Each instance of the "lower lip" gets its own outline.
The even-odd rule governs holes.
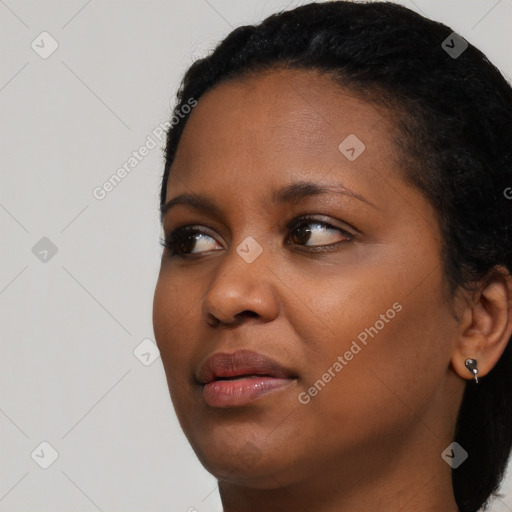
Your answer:
[[[268,394],[281,389],[291,383],[295,379],[287,378],[263,377],[250,377],[231,380],[219,380],[213,381],[203,386],[203,398],[207,405],[214,407],[233,407],[246,405]]]

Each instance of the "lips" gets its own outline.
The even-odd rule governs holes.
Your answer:
[[[209,357],[201,366],[195,377],[197,382],[204,385],[219,380],[253,376],[265,376],[286,379],[295,377],[292,372],[275,361],[259,353],[247,350],[240,350],[233,353],[218,352]]]
[[[218,408],[229,408],[247,406],[271,394],[275,394],[291,388],[296,379],[292,372],[271,359],[258,353],[246,350],[241,350],[234,353],[217,353],[208,358],[195,375],[196,382],[202,385],[202,398],[207,406]]]

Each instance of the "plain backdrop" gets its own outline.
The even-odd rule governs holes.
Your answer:
[[[151,321],[153,293],[160,259],[158,200],[163,161],[159,127],[169,117],[179,82],[186,68],[238,25],[257,22],[273,12],[305,3],[282,0],[233,0],[145,1],[83,0],[51,1],[0,0],[0,176],[0,337],[0,511],[138,511],[184,512],[193,507],[200,512],[221,511],[216,480],[201,467],[180,429],[171,404],[162,364],[155,347]],[[512,0],[405,0],[401,3],[449,26],[486,53],[505,75],[512,76]],[[502,486],[503,497],[494,503],[493,512],[512,510],[512,477]],[[98,189],[123,165],[131,171],[100,199]],[[135,166],[127,162],[142,145],[152,146]]]

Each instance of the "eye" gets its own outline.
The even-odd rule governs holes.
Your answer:
[[[341,241],[351,241],[354,237],[353,235],[340,228],[335,227],[328,223],[309,216],[305,216],[294,220],[287,226],[290,231],[290,238],[293,244],[320,248],[337,245]]]
[[[288,245],[297,245],[321,251],[344,242],[351,242],[355,236],[342,229],[335,227],[328,223],[309,216],[304,216],[292,221],[286,226],[290,233]],[[216,240],[197,226],[188,225],[171,231],[167,237],[160,241],[161,245],[169,250],[172,256],[184,258],[202,253],[206,253],[219,250],[215,248]]]
[[[171,255],[175,256],[184,257],[195,254],[195,253],[189,251],[196,245],[199,250],[195,252],[209,252],[216,249],[212,248],[214,244],[210,241],[215,241],[212,237],[208,235],[201,230],[194,226],[185,226],[170,232],[166,238],[160,241],[161,245],[171,251]]]

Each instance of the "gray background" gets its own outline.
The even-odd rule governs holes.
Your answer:
[[[1,328],[0,393],[0,511],[187,511],[191,506],[201,512],[221,510],[215,479],[202,468],[182,434],[172,408],[162,365],[154,344],[151,319],[153,292],[160,262],[158,196],[163,162],[161,144],[154,132],[168,117],[178,83],[187,66],[237,25],[256,22],[274,11],[308,2],[211,0],[171,1],[126,1],[100,0],[36,1],[0,0],[0,152],[1,156],[0,219],[0,324]],[[508,77],[512,75],[512,0],[405,0],[400,3],[447,24],[486,53]],[[106,182],[151,136],[158,143],[103,200],[95,199],[92,190]],[[493,512],[512,510],[512,477],[503,486],[504,498],[495,502]],[[59,455],[50,466],[52,449],[41,442],[48,442]],[[59,46],[47,59],[52,42],[45,30]]]

